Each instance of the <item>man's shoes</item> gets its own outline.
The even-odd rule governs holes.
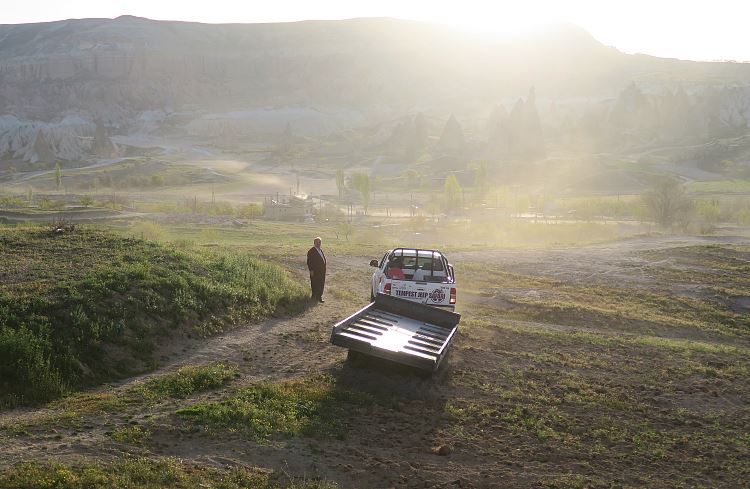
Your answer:
[[[322,298],[318,298],[318,302],[323,303],[326,301],[321,297]]]

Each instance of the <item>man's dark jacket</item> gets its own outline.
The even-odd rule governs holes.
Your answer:
[[[307,252],[307,263],[308,269],[312,271],[311,282],[312,296],[313,298],[322,299],[322,296],[325,285],[326,266],[326,262],[317,248],[314,246]]]
[[[309,270],[313,271],[315,275],[321,274],[321,275],[325,276],[326,270],[326,263],[321,254],[315,246],[310,248],[307,254],[307,265]]]

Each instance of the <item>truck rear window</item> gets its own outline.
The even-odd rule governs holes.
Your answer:
[[[443,256],[439,252],[428,250],[408,250],[398,249],[393,251],[388,258],[388,265],[386,270],[394,269],[398,269],[402,271],[406,279],[410,279],[418,268],[422,269],[424,273],[423,281],[442,282],[448,279]]]

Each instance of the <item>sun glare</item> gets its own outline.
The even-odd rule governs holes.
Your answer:
[[[451,25],[461,30],[478,34],[502,37],[508,37],[524,35],[534,31],[544,25],[556,21],[555,17],[545,14],[543,15],[524,5],[490,4],[480,8],[468,9],[458,8],[453,11],[443,11],[435,12],[431,15],[423,14],[425,20],[437,23]]]

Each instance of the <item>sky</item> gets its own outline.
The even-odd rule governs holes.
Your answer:
[[[431,0],[293,0],[237,1],[223,0],[197,1],[121,0],[23,0],[3,7],[0,16],[0,24],[31,23],[75,18],[96,17],[112,18],[126,14],[161,20],[177,20],[216,23],[286,22],[313,19],[341,19],[359,17],[390,17],[448,24],[487,36],[503,36],[523,34],[556,22],[570,22],[585,29],[601,42],[627,53],[641,53],[664,57],[698,60],[723,60],[750,61],[750,31],[747,20],[750,13],[750,2],[734,0],[691,1],[655,0],[527,0],[503,1],[457,0],[451,1]]]

